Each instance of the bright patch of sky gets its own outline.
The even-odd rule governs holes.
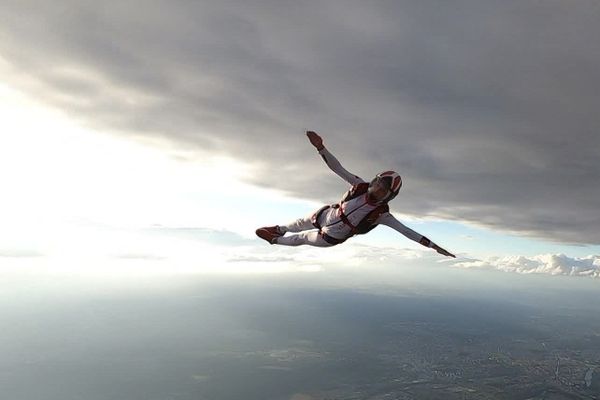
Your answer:
[[[320,271],[323,266],[343,263],[350,266],[358,264],[366,252],[361,245],[403,249],[402,257],[410,257],[410,249],[423,250],[421,246],[384,227],[334,249],[296,249],[270,246],[253,236],[255,227],[286,222],[309,213],[321,205],[306,200],[290,198],[281,192],[256,187],[243,183],[245,177],[252,173],[253,167],[235,160],[208,154],[194,154],[194,162],[181,150],[159,143],[142,143],[120,139],[115,136],[86,129],[57,111],[45,108],[6,86],[0,86],[0,115],[3,133],[0,137],[0,179],[4,188],[0,210],[0,256],[5,266],[35,265],[63,270],[102,273],[128,267],[148,273],[159,272],[168,265],[169,271],[246,272]],[[495,255],[532,255],[542,253],[564,253],[578,257],[600,252],[600,247],[574,247],[521,238],[453,222],[408,219],[399,214],[400,219],[412,228],[460,255],[468,257],[485,257]]]
[[[593,254],[600,254],[600,246],[569,245],[533,239],[502,232],[498,232],[480,227],[450,221],[428,220],[413,220],[406,218],[402,220],[413,229],[430,237],[437,242],[442,243],[451,249],[455,249],[459,254],[477,257],[489,257],[501,255],[514,255],[531,256],[550,253],[561,253],[576,257],[583,257]],[[385,234],[387,238],[394,240],[390,235]]]

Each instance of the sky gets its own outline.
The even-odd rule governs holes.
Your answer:
[[[33,268],[104,273],[128,268],[149,273],[165,270],[241,273],[297,271],[315,272],[342,264],[352,267],[405,262],[528,273],[600,276],[600,156],[600,91],[599,6],[596,2],[530,1],[386,2],[333,1],[322,4],[283,1],[197,2],[130,1],[101,4],[83,1],[3,1],[0,7],[0,177],[3,187],[0,208],[0,262],[4,268]],[[288,222],[340,197],[347,185],[327,168],[303,135],[309,129],[321,133],[328,148],[348,170],[368,180],[382,170],[395,169],[402,175],[404,186],[390,209],[402,222],[460,256],[450,261],[384,227],[330,250],[268,246],[253,235],[256,227]]]

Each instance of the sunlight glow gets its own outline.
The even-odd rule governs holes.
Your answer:
[[[170,272],[196,270],[277,272],[286,267],[275,263],[227,263],[228,252],[216,244],[208,244],[193,240],[145,233],[150,228],[199,228],[226,229],[246,237],[253,237],[253,229],[266,215],[248,210],[248,204],[283,201],[299,204],[302,209],[307,208],[302,202],[286,199],[278,192],[256,188],[241,182],[241,177],[252,172],[252,168],[230,158],[205,154],[200,161],[186,161],[173,150],[169,152],[105,133],[101,134],[81,127],[70,121],[58,111],[44,108],[7,86],[0,86],[0,116],[4,132],[0,137],[0,180],[4,186],[0,210],[0,255],[22,254],[43,255],[26,261],[31,265],[49,261],[58,270],[74,272],[83,269],[95,272],[119,269],[124,263],[131,267],[142,261],[146,272],[168,268]],[[23,264],[24,260],[12,260],[12,264]],[[11,259],[4,256],[4,266]],[[241,197],[246,203],[236,202]]]

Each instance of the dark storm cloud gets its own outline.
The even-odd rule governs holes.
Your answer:
[[[594,2],[354,2],[301,3],[297,2],[128,2],[103,5],[91,2],[10,2],[0,5],[0,55],[16,70],[10,82],[98,128],[115,130],[138,137],[159,137],[189,148],[224,152],[260,167],[254,183],[287,190],[297,195],[332,202],[346,187],[326,169],[302,135],[305,128],[321,131],[329,147],[352,172],[367,178],[383,169],[394,168],[402,173],[406,185],[393,207],[407,214],[437,216],[483,224],[495,228],[567,242],[600,244],[600,215],[598,211],[600,156],[600,46],[600,6]]]

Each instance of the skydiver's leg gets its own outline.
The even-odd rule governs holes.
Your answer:
[[[302,218],[297,219],[292,222],[288,224],[279,226],[279,232],[284,235],[287,232],[300,232],[315,229],[316,227],[313,223],[322,213],[326,209],[330,206],[324,206],[319,209],[313,212],[307,216]]]
[[[272,244],[277,244],[289,246],[293,246],[308,245],[318,247],[329,247],[333,245],[324,240],[317,230],[313,222],[317,220],[321,213],[331,206],[325,206],[305,217],[299,218],[285,225],[281,225],[270,227],[261,228],[257,231],[257,235]],[[288,232],[293,232],[294,234],[287,236],[283,236]]]
[[[271,244],[275,244],[277,238],[282,238],[288,232],[301,232],[316,229],[312,222],[314,213],[307,217],[297,219],[290,223],[285,225],[278,225],[260,228],[256,230],[256,235],[265,240]],[[294,237],[297,235],[293,235],[285,239],[281,244],[293,246],[297,246],[303,244],[310,244],[314,242],[316,246],[320,246],[321,240],[306,236]]]
[[[308,245],[318,247],[329,247],[333,245],[324,240],[317,230],[312,230],[293,234],[288,236],[284,236],[278,237],[274,239],[274,244],[284,245],[289,246],[293,246]]]
[[[300,232],[308,230],[315,229],[315,226],[312,224],[311,219],[312,213],[310,216],[299,218],[290,223],[283,225],[279,225],[279,230],[283,235],[287,232]]]

